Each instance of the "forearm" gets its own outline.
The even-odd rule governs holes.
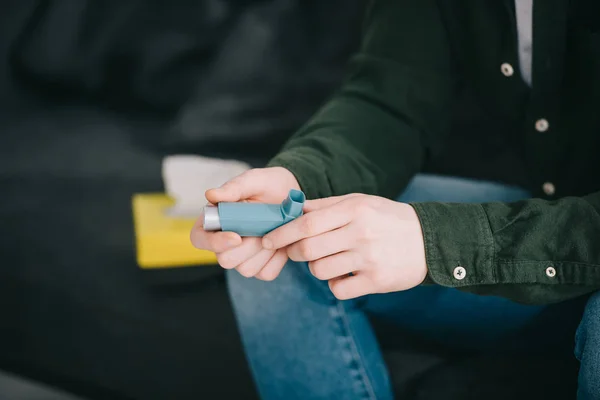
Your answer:
[[[310,198],[325,197],[353,192],[375,194],[387,197],[396,197],[411,178],[421,167],[426,157],[440,149],[443,137],[448,130],[452,102],[456,81],[446,32],[435,1],[425,0],[417,2],[397,0],[374,0],[366,19],[364,38],[360,50],[350,62],[345,83],[336,95],[296,134],[292,137],[280,154],[271,161],[270,165],[283,166],[293,172]]]
[[[320,198],[356,192],[391,197],[396,196],[421,165],[423,156],[421,139],[401,121],[368,100],[349,93],[341,93],[330,102],[301,130],[288,143],[281,152],[268,165],[285,167],[293,173],[309,198]]]

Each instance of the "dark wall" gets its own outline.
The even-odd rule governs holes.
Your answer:
[[[309,113],[318,107],[322,97],[341,79],[344,58],[351,50],[363,8],[352,1],[168,1],[162,9],[145,1],[11,0],[3,3],[0,18],[0,367],[92,398],[127,399],[253,398],[254,394],[220,270],[208,267],[156,272],[142,271],[135,265],[130,200],[134,193],[162,190],[160,167],[162,156],[173,151],[242,158],[259,166]],[[296,44],[288,48],[282,43],[290,41]]]

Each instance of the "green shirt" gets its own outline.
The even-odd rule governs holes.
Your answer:
[[[569,9],[569,0],[545,0],[534,3],[533,28],[532,88],[520,79],[518,65],[519,52],[513,1],[483,2],[479,0],[373,0],[368,11],[362,45],[349,64],[346,82],[307,124],[296,133],[268,165],[289,168],[310,199],[357,192],[395,198],[415,174],[423,170],[456,141],[453,136],[454,104],[464,86],[474,92],[481,109],[507,126],[506,138],[522,157],[527,185],[536,198],[516,203],[463,204],[413,203],[423,228],[429,274],[427,282],[487,295],[501,295],[523,303],[553,303],[600,289],[600,163],[596,154],[600,146],[600,32],[584,22],[585,10]],[[496,163],[493,169],[509,171],[512,163]],[[458,265],[465,269],[463,274],[456,273]],[[477,134],[485,142],[485,130]],[[469,163],[462,156],[456,163]]]

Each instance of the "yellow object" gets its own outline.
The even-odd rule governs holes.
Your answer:
[[[171,217],[166,214],[166,210],[174,204],[174,200],[164,194],[135,194],[132,199],[132,208],[136,241],[137,261],[139,266],[144,269],[172,268],[199,265],[217,265],[217,258],[213,252],[195,249],[190,242],[190,231],[195,223],[195,219]]]

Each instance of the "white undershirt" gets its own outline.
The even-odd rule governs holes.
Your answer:
[[[532,82],[531,72],[532,68],[532,46],[533,0],[515,0],[515,6],[518,36],[519,58],[520,70],[524,81],[530,86]]]

